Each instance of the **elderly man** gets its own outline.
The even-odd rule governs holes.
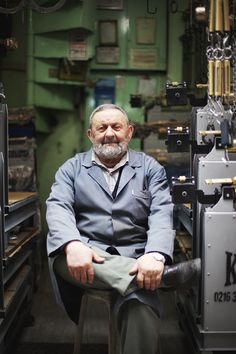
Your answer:
[[[100,289],[114,289],[114,310],[116,314],[122,354],[137,354],[141,353],[156,354],[157,349],[161,310],[157,290],[160,286],[183,284],[198,273],[196,264],[181,267],[164,265],[171,264],[175,233],[172,228],[172,213],[173,209],[164,168],[155,160],[142,152],[135,152],[127,147],[133,133],[133,127],[129,122],[126,113],[117,105],[105,104],[96,108],[91,115],[88,136],[92,144],[92,150],[78,154],[63,164],[56,174],[56,179],[47,202],[47,220],[49,228],[48,241],[48,251],[55,288],[68,314],[73,321],[77,322],[79,314],[79,303],[84,290],[89,287]]]

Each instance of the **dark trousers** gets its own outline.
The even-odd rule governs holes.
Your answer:
[[[156,311],[154,311],[152,307],[142,302],[135,298],[131,299],[128,296],[126,301],[121,302],[121,306],[118,307],[118,311],[114,311],[114,316],[116,319],[118,332],[120,337],[120,346],[122,354],[141,354],[145,353],[150,354],[157,354],[158,342],[160,326],[160,319]],[[83,294],[87,286],[78,283],[75,279],[71,277],[68,271],[65,256],[59,256],[54,263],[54,269],[61,298],[69,317],[76,323],[78,322],[80,305]],[[99,279],[99,275],[95,273],[95,280],[92,287],[99,289],[113,289],[112,284],[113,281],[117,283],[115,279],[112,279],[110,284],[105,284],[103,280]],[[114,291],[114,308],[116,308],[116,302],[120,301],[121,297],[116,288]],[[114,260],[110,262],[111,256],[109,255],[105,262],[109,268]],[[125,289],[124,284],[126,281],[127,275],[125,275],[121,283],[122,291]],[[130,288],[129,283],[133,283],[133,277],[127,283],[127,289]],[[131,264],[127,271],[128,272],[135,260],[131,259]],[[116,256],[119,264],[122,257]],[[112,277],[119,276],[116,270]]]

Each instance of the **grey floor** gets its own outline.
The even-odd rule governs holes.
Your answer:
[[[20,345],[28,343],[50,343],[73,344],[75,328],[73,324],[55,302],[53,295],[47,267],[47,263],[43,264],[42,272],[39,283],[38,289],[34,296],[32,314],[35,320],[33,325],[24,328],[19,341]],[[175,293],[166,292],[161,294],[162,301],[164,306],[164,311],[161,332],[161,342],[162,354],[193,354],[186,334],[180,329],[178,317],[175,304]],[[93,311],[88,314],[88,318],[85,329],[84,343],[106,343],[108,330],[107,325],[105,309],[99,304],[94,303],[92,307]]]

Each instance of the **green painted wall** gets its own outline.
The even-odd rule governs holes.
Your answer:
[[[134,1],[130,0],[123,1],[124,5],[122,10],[106,10],[96,9],[96,2],[92,0],[87,0],[83,2],[74,3],[68,2],[67,7],[56,13],[47,15],[27,12],[22,26],[22,14],[13,15],[13,35],[19,38],[19,48],[13,52],[9,52],[1,70],[1,77],[6,89],[9,107],[21,106],[27,104],[34,104],[37,112],[36,122],[37,132],[37,166],[43,230],[45,234],[47,230],[45,219],[45,201],[49,193],[56,171],[60,165],[77,151],[81,151],[90,147],[86,137],[87,119],[94,107],[95,100],[94,93],[94,85],[104,78],[112,78],[115,82],[115,101],[127,111],[131,120],[143,122],[144,118],[143,108],[131,108],[129,101],[131,95],[137,93],[139,80],[143,78],[154,78],[156,82],[156,94],[164,93],[166,80],[182,81],[182,50],[179,36],[184,32],[184,24],[182,20],[182,11],[188,4],[187,0],[179,1],[179,12],[172,14],[167,13],[167,0],[149,0],[151,10],[157,9],[157,14],[147,14],[147,0]],[[71,37],[79,26],[88,47],[88,59],[94,56],[96,46],[99,45],[98,24],[99,20],[116,20],[118,31],[118,45],[120,49],[120,60],[118,64],[111,65],[97,64],[95,59],[89,60],[86,67],[81,68],[84,77],[79,81],[66,81],[58,79],[57,72],[61,58],[67,57]],[[140,48],[153,49],[157,52],[156,67],[150,70],[133,68],[130,62],[130,51],[134,48]],[[136,21],[138,17],[154,18],[156,23],[154,44],[145,45],[136,43]],[[13,64],[21,65],[19,70],[6,69],[6,65]],[[139,140],[134,139],[131,147],[140,148]]]
[[[43,224],[42,225],[44,230],[46,230],[46,226],[44,222],[45,208],[45,201],[49,194],[51,186],[54,180],[55,172],[61,164],[65,162],[68,158],[74,156],[75,153],[81,149],[81,124],[78,117],[75,112],[68,112],[54,111],[53,124],[50,133],[45,134],[41,133],[37,133],[37,167],[38,165],[37,173],[38,177],[41,208]]]

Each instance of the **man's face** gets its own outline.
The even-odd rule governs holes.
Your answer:
[[[122,112],[117,109],[109,109],[95,113],[92,123],[92,127],[88,131],[88,136],[93,145],[94,150],[98,157],[104,160],[120,159],[124,155],[127,150],[129,142],[132,136],[133,130],[133,126],[127,123],[126,119],[122,113]]]

